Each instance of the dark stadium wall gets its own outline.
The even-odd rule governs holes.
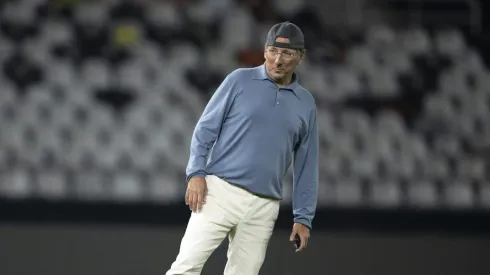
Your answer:
[[[164,274],[176,255],[185,227],[171,227],[99,226],[49,225],[21,224],[11,225],[4,223],[0,228],[0,275],[7,275],[49,275],[128,275],[138,274],[151,275]],[[289,231],[278,229],[271,240],[266,260],[261,273],[267,275],[307,275],[415,275],[431,275],[435,274],[454,275],[477,275],[486,274],[490,268],[489,254],[490,237],[444,237],[436,235],[413,235],[404,237],[395,235],[370,235],[358,233],[339,233],[313,232],[308,251],[301,254],[295,254],[288,240]],[[226,241],[212,256],[204,268],[203,275],[213,275],[222,274],[226,258]]]

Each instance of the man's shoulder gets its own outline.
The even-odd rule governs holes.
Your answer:
[[[234,80],[244,80],[251,79],[253,76],[254,72],[256,68],[237,68],[228,74],[227,77]]]
[[[298,85],[295,89],[296,91],[302,99],[304,99],[306,103],[308,103],[311,107],[315,107],[316,105],[315,99],[311,93],[305,88],[302,85],[298,84]]]

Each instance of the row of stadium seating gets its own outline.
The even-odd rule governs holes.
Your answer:
[[[141,200],[156,198],[162,203],[180,200],[185,189],[183,173],[189,156],[188,147],[194,126],[209,97],[226,74],[232,70],[261,58],[263,41],[270,24],[262,22],[253,8],[231,1],[198,1],[183,9],[173,2],[89,1],[71,4],[40,0],[6,2],[1,5],[0,28],[0,126],[0,194],[21,198],[30,196],[89,199],[93,198]],[[395,30],[384,24],[368,28],[361,39],[351,39],[334,59],[321,59],[326,44],[318,37],[322,31],[305,6],[295,5],[286,12],[304,28],[309,47],[307,57],[298,69],[299,80],[317,99],[321,154],[320,161],[320,205],[372,204],[379,206],[397,206],[405,204],[428,207],[447,206],[490,206],[490,175],[486,159],[472,150],[475,145],[490,138],[490,74],[477,49],[468,44],[463,34],[455,28],[430,33],[422,28]],[[284,203],[290,203],[292,180],[290,171],[284,181]],[[239,53],[247,50],[252,54],[244,61]],[[228,9],[226,15],[217,16],[220,9]]]

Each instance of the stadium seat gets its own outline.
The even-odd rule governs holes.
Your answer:
[[[407,187],[407,195],[408,203],[411,207],[420,208],[432,208],[437,207],[439,202],[437,189],[435,184],[432,182],[424,180],[420,181],[415,181],[410,183]]]
[[[446,206],[453,208],[468,208],[473,206],[475,200],[473,191],[470,184],[464,180],[456,181],[452,183],[447,184],[444,189],[444,194],[445,202]]]
[[[0,185],[0,197],[5,197],[15,199],[25,199],[30,197],[33,193],[33,189],[32,178],[26,169],[18,167],[16,169],[3,171],[0,175],[1,176]]]

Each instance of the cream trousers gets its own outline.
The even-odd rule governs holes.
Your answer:
[[[224,275],[257,275],[264,261],[268,244],[278,215],[280,205],[280,201],[258,197],[219,178],[211,175],[206,177],[208,191],[205,204],[199,213],[192,213],[188,225],[181,243],[179,254],[166,275],[196,275],[200,274],[205,263],[215,249],[221,244],[225,237],[229,236],[229,245],[227,255],[228,260],[225,268]]]

